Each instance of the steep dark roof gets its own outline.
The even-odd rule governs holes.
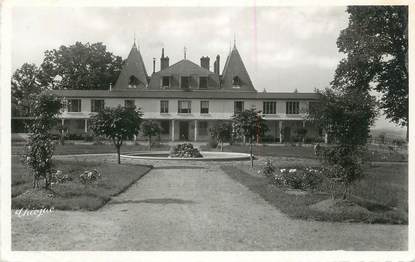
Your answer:
[[[225,63],[222,75],[222,88],[227,89],[233,89],[233,81],[235,77],[239,78],[241,84],[240,85],[239,90],[244,91],[256,91],[254,87],[240,55],[235,45],[234,46]]]
[[[313,100],[318,99],[318,94],[314,93],[270,93],[242,91],[238,92],[224,91],[204,91],[200,90],[194,91],[168,90],[125,90],[119,91],[115,90],[111,91],[103,90],[53,90],[48,92],[50,92],[59,96],[69,98],[144,98],[168,98],[172,99],[176,98],[185,99],[233,99],[274,100]]]
[[[132,48],[125,63],[113,89],[127,89],[130,81],[130,77],[133,76],[137,78],[139,82],[137,88],[143,88],[147,87],[148,83],[147,78],[148,80],[148,75],[140,52],[137,47],[135,43],[134,43]]]

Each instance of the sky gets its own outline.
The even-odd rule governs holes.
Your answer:
[[[254,85],[258,91],[279,92],[312,92],[317,88],[321,89],[329,86],[338,62],[343,56],[337,51],[336,40],[341,30],[347,27],[348,21],[347,7],[335,6],[328,7],[314,6],[312,7],[101,7],[15,7],[13,11],[12,26],[12,71],[18,68],[25,62],[38,64],[42,63],[44,51],[58,48],[62,45],[71,45],[77,41],[94,43],[103,42],[109,51],[126,59],[131,48],[135,37],[146,66],[147,72],[151,73],[153,69],[152,60],[156,57],[156,72],[160,66],[161,48],[165,47],[165,55],[169,56],[171,64],[183,59],[185,46],[187,58],[200,65],[201,56],[210,56],[211,71],[217,54],[221,57],[221,72],[231,46],[236,45]],[[394,127],[380,117],[376,127]]]

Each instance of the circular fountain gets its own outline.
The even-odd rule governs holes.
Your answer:
[[[121,157],[125,158],[141,160],[158,160],[191,161],[227,161],[250,160],[250,155],[245,153],[225,152],[214,152],[208,151],[200,152],[203,157],[197,158],[173,157],[171,157],[169,151],[157,151],[155,152],[149,151],[145,152],[133,152],[121,154]]]

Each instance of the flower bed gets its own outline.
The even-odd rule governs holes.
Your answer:
[[[284,168],[278,169],[274,167],[271,161],[267,159],[266,166],[259,172],[270,178],[272,183],[278,186],[282,186],[294,189],[299,189],[303,190],[310,189],[314,189],[322,184],[324,178],[322,174],[322,170],[315,168],[299,167],[301,168]]]
[[[169,157],[188,158],[201,158],[203,157],[198,149],[193,147],[194,146],[190,143],[186,143],[182,144],[179,144],[172,148],[170,151]]]

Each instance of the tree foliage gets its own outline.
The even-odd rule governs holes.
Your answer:
[[[370,128],[374,123],[377,115],[376,104],[377,106],[376,99],[365,91],[361,91],[356,89],[342,90],[341,91],[328,88],[322,91],[317,91],[320,98],[318,107],[314,107],[310,109],[310,120],[314,121],[321,127],[325,129],[328,134],[331,141],[338,144],[365,145],[370,134]]]
[[[159,125],[155,122],[151,120],[147,120],[149,121],[145,121],[141,124],[141,128],[143,135],[149,138],[149,148],[151,152],[152,146],[152,137],[158,136],[160,134],[161,130]]]
[[[373,89],[381,93],[380,105],[388,119],[403,126],[408,126],[408,9],[406,6],[351,6],[346,9],[349,14],[349,23],[347,28],[342,30],[337,42],[338,47],[340,52],[345,53],[346,57],[338,65],[332,85],[336,88],[348,89],[352,88],[364,90],[369,90]]]
[[[257,111],[254,107],[235,114],[232,119],[233,123],[233,130],[236,135],[247,138],[249,142],[250,148],[251,166],[253,166],[253,159],[252,146],[253,142],[263,136],[268,129],[267,125],[266,125],[264,120],[261,115],[261,111]]]
[[[40,85],[39,76],[40,71],[38,67],[34,64],[25,63],[13,73],[11,81],[11,94],[12,98],[11,102],[12,106],[12,116],[31,116],[32,112],[31,104],[30,100],[30,96],[38,94],[42,91],[42,86]]]
[[[223,122],[216,125],[212,128],[210,128],[210,134],[212,138],[213,138],[220,143],[221,147],[221,151],[223,151],[223,144],[225,141],[229,141],[232,137],[232,124],[227,122]]]
[[[120,157],[120,149],[122,145],[124,140],[131,139],[139,133],[143,112],[142,114],[141,110],[134,107],[124,107],[120,106],[113,108],[106,107],[106,108],[90,118],[91,120],[91,129],[96,135],[106,137],[112,140],[117,150],[118,159],[118,163],[121,164]]]
[[[45,188],[50,188],[51,160],[54,150],[54,146],[52,138],[50,134],[50,130],[56,122],[57,116],[60,112],[63,106],[61,99],[51,94],[41,93],[43,94],[32,96],[30,101],[33,112],[34,119],[30,127],[30,132],[31,132],[24,156],[24,160],[31,169],[33,176],[33,188],[39,187],[39,179],[44,177],[45,183]]]
[[[102,43],[84,44],[77,41],[74,45],[66,46],[62,46],[57,49],[49,50],[45,51],[45,57],[41,66],[40,80],[43,85],[51,89],[91,89],[96,90],[108,89],[110,84],[114,85],[117,78],[121,71],[122,61],[121,57],[117,56],[106,50],[106,46]]]

